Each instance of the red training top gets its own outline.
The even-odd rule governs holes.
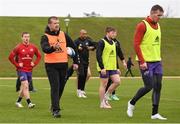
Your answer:
[[[142,52],[140,48],[140,44],[141,44],[143,38],[146,31],[146,26],[144,22],[139,22],[141,23],[137,24],[135,33],[134,38],[134,48],[137,56],[140,62],[140,64],[143,64],[145,61],[143,57]],[[157,23],[153,22],[151,18],[149,17],[148,16],[145,20],[148,22],[153,29],[157,29],[158,27]]]
[[[17,45],[10,54],[9,57],[10,62],[14,65],[15,65],[17,70],[20,71],[28,72],[32,72],[33,67],[37,65],[39,62],[41,58],[41,54],[39,50],[38,50],[36,46],[30,43],[31,44],[26,45],[22,43],[21,43]],[[33,59],[34,55],[36,55],[36,59],[34,60],[34,64],[35,64],[32,68],[31,63],[32,61],[33,63]],[[20,68],[19,63],[23,63],[23,67],[21,67]]]

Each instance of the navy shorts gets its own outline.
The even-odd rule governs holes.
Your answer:
[[[109,78],[111,75],[118,74],[120,73],[116,70],[107,70],[106,73],[106,75],[102,75],[100,71],[99,73],[100,75],[100,78]]]
[[[155,73],[156,74],[163,75],[162,64],[161,62],[147,62],[148,69],[144,70],[141,70],[141,74],[144,75],[152,77]]]
[[[20,81],[24,81],[27,80],[29,82],[33,81],[32,80],[32,72],[28,72],[18,71],[17,73],[20,80]]]

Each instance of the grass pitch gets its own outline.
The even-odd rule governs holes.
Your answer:
[[[87,94],[88,98],[84,99],[77,98],[76,93],[76,80],[72,80],[72,79],[67,82],[61,102],[62,116],[59,120],[52,117],[49,110],[50,100],[50,92],[48,80],[45,79],[41,80],[34,80],[34,85],[39,90],[35,93],[31,93],[32,102],[36,104],[36,107],[32,109],[28,109],[27,106],[26,101],[23,99],[22,103],[25,107],[20,109],[15,107],[15,102],[17,98],[17,94],[15,91],[15,80],[0,80],[0,92],[1,96],[0,101],[0,123],[62,123],[180,123],[180,94],[179,96],[180,79],[164,79],[163,84],[160,107],[159,112],[163,115],[169,119],[167,121],[153,120],[150,119],[151,111],[151,93],[149,93],[140,100],[137,103],[133,118],[128,118],[126,114],[127,103],[129,99],[133,96],[139,87],[142,86],[142,80],[133,78],[134,79],[122,79],[122,83],[118,89],[117,88],[116,94],[120,97],[120,101],[112,101],[110,102],[113,108],[108,110],[100,109],[99,106],[98,87],[99,89],[99,79],[92,79],[87,82],[86,89]]]

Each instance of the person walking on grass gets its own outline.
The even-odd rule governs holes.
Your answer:
[[[132,63],[131,57],[129,57],[127,63],[127,70],[125,74],[125,76],[126,78],[129,72],[131,76],[131,77],[135,77],[134,76],[132,72],[131,67],[135,65]]]
[[[56,118],[60,118],[61,117],[60,108],[61,97],[63,93],[65,85],[65,77],[67,72],[68,64],[68,60],[67,47],[70,47],[74,49],[76,53],[75,52],[75,57],[73,57],[73,67],[74,69],[78,69],[78,61],[77,52],[74,44],[71,38],[65,33],[61,30],[59,25],[59,21],[58,17],[54,16],[48,18],[48,24],[45,30],[45,34],[42,36],[41,41],[41,46],[42,50],[44,53],[44,59],[46,72],[49,80],[50,85],[51,103],[51,108],[52,116]]]
[[[127,114],[129,117],[133,117],[133,114],[137,101],[150,91],[153,90],[152,95],[152,112],[151,119],[155,119],[166,120],[168,119],[164,117],[159,114],[159,106],[160,98],[162,83],[162,79],[163,73],[162,69],[161,56],[161,31],[159,23],[158,23],[160,19],[163,15],[164,11],[162,7],[158,5],[154,5],[151,9],[150,14],[147,18],[142,21],[137,25],[134,38],[134,46],[136,54],[137,55],[136,60],[138,61],[140,70],[144,84],[144,86],[139,89],[133,98],[129,100],[127,110]]]
[[[116,36],[117,38],[117,31],[114,32],[113,41],[115,42],[116,46],[117,60],[117,67],[119,70],[118,57],[122,62],[124,67],[127,68],[126,62],[124,56],[123,52],[122,51],[120,43],[117,39]],[[109,97],[108,100],[113,100],[118,101],[119,99],[119,98],[116,94],[115,89]],[[109,78],[106,89],[106,92],[112,83],[113,83],[111,79]]]
[[[116,33],[116,29],[112,27],[107,27],[105,31],[106,35],[105,37],[98,42],[97,50],[96,51],[97,65],[97,69],[100,75],[100,85],[99,90],[100,104],[100,108],[112,108],[108,101],[109,96],[110,96],[115,89],[119,86],[120,82],[119,70],[117,67],[117,60],[116,45],[114,41],[113,41],[115,33]],[[109,77],[111,79],[113,83],[110,86],[106,92],[105,91],[105,90],[107,86],[108,81]]]

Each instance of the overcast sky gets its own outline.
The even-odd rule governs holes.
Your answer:
[[[171,17],[180,17],[180,0],[0,0],[0,16],[53,16],[51,15],[58,16],[66,16],[70,13],[71,16],[76,17],[84,17],[83,12],[90,13],[94,11],[104,17],[143,17],[148,15],[150,9],[154,4],[158,4],[162,6],[165,10],[166,13],[167,9]]]

